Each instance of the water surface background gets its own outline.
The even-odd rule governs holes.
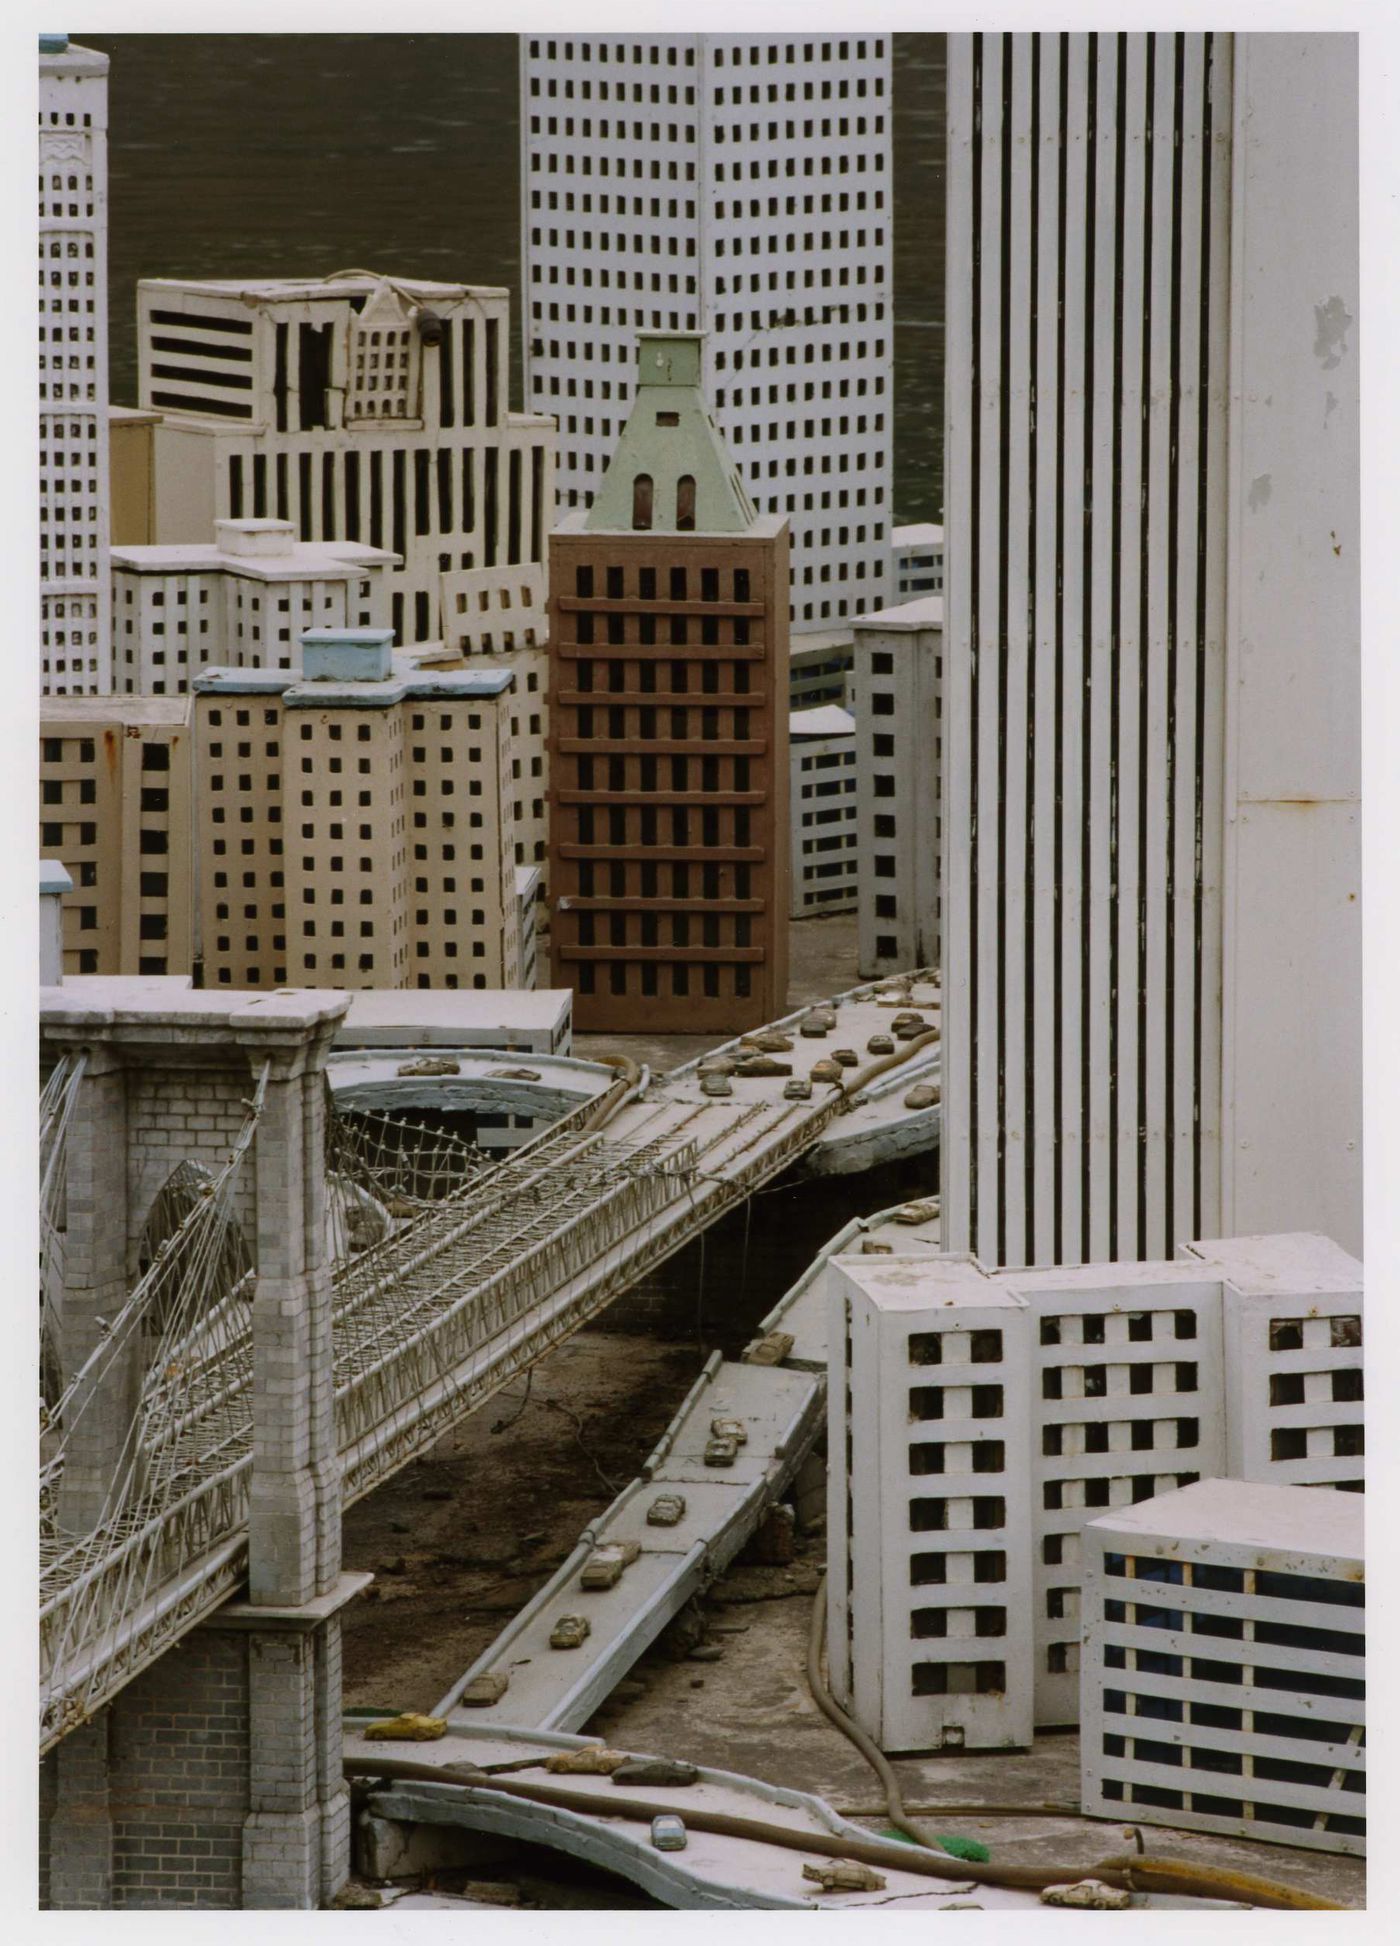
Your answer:
[[[352,267],[510,288],[512,295],[512,394],[520,403],[520,260],[518,42],[511,35],[73,35],[110,55],[110,338],[112,398],[122,404],[136,399],[135,287],[138,276],[313,276]],[[897,522],[942,518],[945,36],[894,36],[895,515]]]

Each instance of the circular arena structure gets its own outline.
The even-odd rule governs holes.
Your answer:
[[[617,1070],[605,1064],[556,1055],[502,1053],[434,1044],[426,1046],[366,1047],[333,1050],[326,1072],[335,1108],[340,1117],[366,1114],[421,1120],[442,1118],[455,1134],[499,1158],[572,1111],[599,1099],[617,1079]]]

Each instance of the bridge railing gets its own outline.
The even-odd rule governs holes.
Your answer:
[[[485,1178],[467,1183],[336,1268],[334,1279],[334,1390],[345,1500],[351,1502],[433,1443],[448,1427],[809,1148],[847,1100],[837,1089],[817,1100],[734,1102],[715,1135],[713,1106],[661,1097],[647,1104],[645,1141],[597,1132],[598,1102],[586,1102],[523,1146]],[[217,1327],[186,1334],[147,1403],[157,1460],[148,1495],[91,1541],[65,1550],[59,1571],[50,1549],[47,1597],[41,1615],[45,1748],[110,1697],[236,1587],[245,1569],[252,1438],[250,1337],[228,1308]],[[646,1081],[620,1081],[618,1105],[641,1093]],[[697,1123],[720,1154],[707,1154]],[[857,998],[885,981],[852,990]]]
[[[420,1293],[416,1300],[381,1317],[387,1326],[368,1341],[342,1326],[337,1342],[337,1415],[342,1453],[354,1453],[354,1492],[361,1492],[422,1446],[416,1423],[426,1394],[469,1382],[477,1356],[575,1281],[608,1250],[641,1228],[677,1194],[659,1168],[660,1151],[649,1147],[620,1153],[610,1145],[561,1172],[556,1199],[525,1197],[525,1208],[502,1204],[491,1221],[446,1240],[427,1265],[420,1259]]]

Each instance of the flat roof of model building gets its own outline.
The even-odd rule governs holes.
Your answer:
[[[1139,1535],[1161,1541],[1214,1541],[1235,1546],[1255,1546],[1270,1553],[1294,1553],[1360,1562],[1363,1550],[1364,1500],[1358,1495],[1315,1487],[1287,1486],[1227,1479],[1203,1480],[1101,1516],[1093,1525],[1126,1536]]]
[[[905,602],[899,603],[855,617],[852,624],[854,628],[878,628],[885,631],[931,629],[944,627],[944,599],[942,595],[921,595]]]
[[[571,1017],[572,989],[438,989],[363,989],[351,993],[349,1009],[335,1040],[338,1047],[361,1047],[435,1044],[470,1045],[483,1033],[493,1037],[525,1032],[551,1035]]]

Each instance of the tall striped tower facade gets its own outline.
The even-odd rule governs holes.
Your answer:
[[[1319,1229],[1360,1250],[1359,734],[1356,42],[1352,35],[958,35],[950,38],[946,533],[944,1207],[948,1246],[1001,1265],[1170,1256],[1183,1238],[1278,1229]]]

